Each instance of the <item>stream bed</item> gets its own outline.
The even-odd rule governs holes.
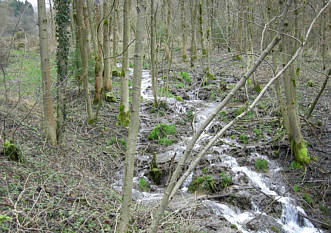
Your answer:
[[[257,151],[255,147],[243,145],[229,136],[225,136],[209,150],[198,166],[185,181],[169,207],[175,209],[183,205],[189,206],[189,202],[193,202],[198,198],[197,194],[188,193],[188,187],[195,175],[200,176],[203,168],[214,174],[225,172],[231,176],[233,184],[210,198],[201,198],[200,209],[195,209],[197,217],[204,218],[210,217],[213,221],[199,223],[204,232],[256,232],[311,233],[324,232],[314,227],[306,217],[305,212],[290,195],[282,179],[282,168],[278,165],[276,160],[272,160]],[[156,185],[148,179],[149,164],[154,154],[146,152],[142,155],[137,153],[136,158],[139,164],[134,181],[133,199],[139,203],[147,205],[157,205],[162,197],[164,188]],[[170,117],[175,118],[191,109],[194,113],[193,129],[197,129],[209,115],[216,106],[217,102],[208,102],[197,99],[193,93],[188,94],[190,100],[178,101],[174,98],[167,98],[166,102],[175,113]],[[157,164],[169,163],[176,153],[175,161],[178,161],[192,135],[183,135],[180,140],[156,155]],[[141,105],[141,111],[144,111],[153,100],[151,85],[151,76],[149,70],[143,70],[141,95],[143,99]],[[197,153],[212,136],[213,129],[223,127],[222,122],[213,120],[200,138],[194,149],[193,155]],[[268,170],[264,173],[256,171],[253,163],[258,159],[266,160],[268,164]],[[142,176],[150,184],[152,192],[139,191],[139,180]],[[150,131],[152,126],[141,118],[140,135],[144,132]],[[122,174],[118,173],[118,182],[112,185],[115,189],[120,190],[122,185],[121,178]],[[231,227],[223,228],[224,222],[228,222]]]

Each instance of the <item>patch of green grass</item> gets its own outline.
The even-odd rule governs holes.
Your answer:
[[[268,164],[266,160],[262,159],[261,160],[260,158],[256,160],[255,165],[256,169],[259,171],[267,172]]]
[[[150,188],[148,182],[142,177],[140,177],[139,180],[139,186],[140,190],[144,192],[148,192]]]
[[[232,179],[231,177],[224,172],[222,171],[220,174],[220,186],[223,188],[225,188],[233,184]]]
[[[188,189],[190,192],[206,190],[204,191],[212,191],[215,187],[215,182],[214,178],[213,178],[209,175],[203,175],[205,176],[196,177],[193,179],[188,188]]]
[[[307,193],[304,193],[303,195],[303,199],[310,205],[312,205],[313,201],[311,196]]]
[[[262,133],[261,129],[259,129],[255,128],[254,130],[253,128],[253,133],[257,134],[256,135],[256,136],[261,137],[262,135]]]
[[[246,106],[242,106],[238,108],[233,110],[234,111],[232,111],[235,117],[237,117],[238,116],[246,110]]]
[[[187,72],[179,72],[178,74],[182,81],[183,81],[187,84],[190,85],[192,81],[192,79]]]
[[[176,88],[184,88],[185,87],[184,83],[180,82],[176,83],[175,87],[176,85]]]
[[[171,139],[169,139],[165,137],[158,139],[158,142],[160,145],[167,146],[171,145],[173,142],[173,140]]]
[[[294,184],[293,186],[293,190],[296,192],[299,192],[299,185],[298,184]]]
[[[159,144],[164,145],[171,145],[173,142],[173,140],[168,138],[168,136],[175,135],[177,131],[175,126],[174,125],[170,125],[163,123],[156,125],[156,127],[150,132],[149,137],[150,140],[157,140]]]
[[[248,142],[248,138],[246,134],[241,134],[239,137],[239,141],[245,144],[249,143]]]
[[[40,61],[39,54],[29,51],[24,55],[23,51],[17,50],[11,50],[11,54],[16,56],[9,65],[6,70],[7,72],[7,79],[10,83],[15,81],[20,80],[21,84],[21,92],[22,96],[33,96],[37,90],[41,87],[42,83],[41,82],[41,78]],[[55,58],[51,56],[50,61],[50,70],[51,80],[53,83],[56,79],[56,65]],[[21,75],[20,73],[21,70]],[[54,93],[55,95],[55,90]]]
[[[292,161],[291,164],[290,163],[292,169],[300,169],[304,167],[300,164],[300,163],[296,161]]]
[[[170,91],[168,88],[162,88],[164,87],[160,88],[157,90],[159,96],[163,97],[174,98],[174,96]]]

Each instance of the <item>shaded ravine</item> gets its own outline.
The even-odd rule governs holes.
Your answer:
[[[209,170],[224,171],[230,173],[234,184],[226,190],[227,196],[232,197],[229,199],[213,200],[201,200],[203,207],[208,208],[213,215],[221,219],[225,219],[230,223],[243,232],[272,232],[278,229],[278,232],[294,233],[301,232],[308,233],[323,232],[315,228],[311,222],[302,216],[306,215],[303,209],[297,205],[295,200],[288,195],[280,173],[282,169],[276,162],[258,153],[254,147],[251,148],[244,159],[252,161],[258,158],[261,158],[267,161],[269,169],[266,173],[260,173],[253,171],[251,166],[241,166],[237,157],[234,157],[231,152],[233,147],[241,148],[242,146],[234,140],[229,138],[222,138],[223,144],[212,147],[209,152],[205,157],[204,161],[208,166]],[[148,166],[153,154],[144,154],[142,159],[141,155],[137,155],[137,159],[145,162],[144,169],[140,169],[134,180],[133,199],[139,203],[150,205],[152,203],[155,205],[161,200],[164,189],[155,185],[151,188],[152,192],[142,192],[138,190],[140,177],[151,183],[148,179]],[[167,103],[177,114],[184,113],[189,109],[195,109],[194,129],[197,129],[209,115],[217,104],[209,103],[192,98],[186,101],[178,101],[174,98],[167,98]],[[166,152],[157,154],[157,163],[165,163],[171,160],[175,151],[177,155],[176,160],[181,156],[190,137],[183,137],[179,143],[169,146]],[[143,70],[142,77],[142,105],[147,104],[153,101],[153,97],[151,87],[151,76],[149,70]],[[192,172],[189,177],[184,182],[180,191],[180,197],[175,197],[176,201],[181,198],[183,203],[186,203],[188,199],[194,200],[193,195],[187,193],[189,185],[193,178],[194,174]],[[203,143],[207,141],[212,137],[208,132],[212,126],[222,124],[214,120],[201,136],[199,141],[194,148],[195,152],[199,150]],[[117,183],[113,184],[114,188],[120,191],[122,186],[121,175],[119,172],[119,178]],[[140,131],[144,131],[147,126],[142,123]],[[217,232],[223,232],[220,228]],[[271,211],[270,206],[274,206]],[[188,95],[192,97],[195,95]]]

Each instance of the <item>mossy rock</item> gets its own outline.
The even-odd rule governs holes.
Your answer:
[[[23,156],[19,148],[14,143],[7,140],[6,140],[3,147],[4,151],[3,149],[4,156],[8,158],[9,160],[19,162],[23,162]]]
[[[154,153],[153,156],[152,160],[150,164],[150,166],[149,175],[151,179],[155,184],[160,185],[161,183],[162,176],[162,172],[160,168],[158,168],[156,161],[156,153]]]
[[[122,73],[120,71],[116,70],[112,70],[112,76],[114,76],[118,77],[122,76]]]
[[[105,101],[110,102],[117,102],[116,96],[115,96],[113,92],[106,92],[105,95]]]

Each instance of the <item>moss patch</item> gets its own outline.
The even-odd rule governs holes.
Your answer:
[[[5,156],[6,157],[10,160],[18,162],[22,162],[23,161],[23,157],[21,152],[19,148],[13,143],[7,140],[6,140],[3,146],[4,152],[3,152]]]
[[[304,142],[304,141],[299,142],[301,143],[296,143],[295,140],[292,139],[291,142],[291,148],[297,161],[302,164],[309,164],[311,159],[309,155],[308,156],[308,151],[306,146]]]

